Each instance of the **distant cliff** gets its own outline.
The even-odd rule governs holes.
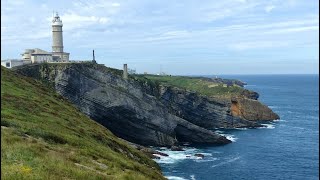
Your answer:
[[[220,127],[224,128],[245,127],[255,127],[260,126],[255,120],[270,120],[277,119],[280,117],[256,100],[257,94],[243,90],[240,91],[240,96],[229,98],[212,97],[201,95],[199,93],[176,87],[170,86],[154,80],[138,76],[129,76],[128,81],[122,78],[122,71],[105,67],[101,65],[89,63],[82,63],[80,64],[43,64],[33,65],[16,68],[16,71],[21,74],[41,80],[53,87],[58,92],[72,102],[83,112],[112,131],[116,135],[129,141],[144,145],[169,146],[177,144],[180,142],[226,144],[231,142],[223,136],[214,133],[208,129]]]

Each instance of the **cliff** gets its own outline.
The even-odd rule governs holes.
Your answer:
[[[32,78],[24,77],[9,70],[1,67],[1,178],[6,179],[165,179],[161,174],[159,166],[145,154],[133,148],[125,141],[114,136],[111,132],[101,125],[90,119],[82,113],[67,100],[53,90],[34,80]]]
[[[128,80],[122,79],[122,71],[105,67],[101,65],[89,63],[82,63],[80,64],[44,64],[25,66],[15,69],[18,73],[38,79],[50,85],[60,94],[68,99],[73,103],[84,113],[109,129],[117,136],[127,140],[133,142],[143,145],[172,146],[180,142],[201,143],[224,144],[231,142],[224,137],[214,133],[207,129],[219,127],[225,128],[244,127],[254,127],[261,126],[254,120],[264,120],[279,119],[268,107],[247,110],[246,108],[251,108],[250,103],[255,102],[254,106],[265,107],[255,99],[259,95],[235,86],[229,87],[231,91],[224,91],[224,88],[219,86],[209,91],[192,91],[176,86],[172,86],[144,76],[129,76]],[[233,95],[241,99],[236,101],[230,99]],[[216,97],[205,93],[211,93],[215,92]],[[253,117],[252,112],[260,115]],[[258,112],[255,110],[263,110],[263,112]]]
[[[241,87],[245,84],[240,81],[233,80],[187,77],[156,76],[144,75],[139,75],[134,78],[142,83],[141,84],[144,88],[146,93],[157,97],[165,106],[169,108],[169,112],[190,122],[197,125],[208,129],[217,128],[230,128],[253,127],[258,127],[262,126],[257,122],[279,119],[279,116],[276,114],[269,108],[258,101],[259,94],[255,92],[247,90]]]

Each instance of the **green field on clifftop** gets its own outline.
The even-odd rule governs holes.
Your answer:
[[[1,178],[6,179],[164,179],[157,164],[145,155],[131,147],[122,140],[116,137],[109,131],[77,110],[71,103],[56,93],[39,82],[16,74],[10,70],[1,67]]]
[[[180,76],[173,76],[145,75],[141,75],[141,76],[151,80],[153,81],[164,85],[176,87],[191,91],[194,91],[202,95],[212,97],[228,97],[232,96],[239,95],[245,90],[243,88],[236,85],[228,86],[226,84],[222,83],[218,83],[209,81],[203,78],[196,77]]]

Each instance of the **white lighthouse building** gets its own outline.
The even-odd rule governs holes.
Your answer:
[[[62,28],[63,24],[57,12],[56,14],[53,18],[52,23],[52,51],[53,61],[57,61],[68,62],[69,60],[69,53],[64,52],[63,49],[63,33]]]

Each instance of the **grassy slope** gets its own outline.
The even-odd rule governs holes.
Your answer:
[[[47,88],[42,84],[31,79],[17,75],[11,71],[1,67],[1,178],[6,179],[162,179],[163,177],[156,163],[140,152],[130,147],[123,141],[114,136],[111,132],[87,117],[80,112],[70,103],[52,90]]]
[[[178,87],[181,88],[192,91],[196,91],[202,95],[213,97],[229,97],[233,95],[239,95],[244,89],[236,85],[228,87],[225,86],[227,85],[207,81],[203,79],[191,77],[181,76],[163,76],[147,75],[142,76],[144,77],[151,80],[159,82],[161,84]]]

